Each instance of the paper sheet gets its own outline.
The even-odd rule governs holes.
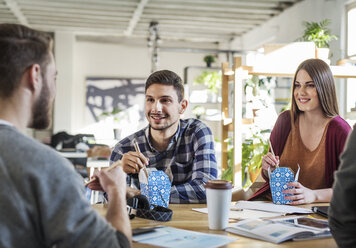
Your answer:
[[[239,219],[258,218],[265,218],[272,217],[281,216],[284,214],[278,213],[277,213],[261,211],[246,209],[245,209],[241,211],[235,211],[231,210],[229,214],[229,218],[232,219]],[[192,210],[199,212],[208,214],[208,209],[206,208],[193,208]]]
[[[306,214],[312,213],[313,212],[309,209],[298,207],[286,205],[279,205],[271,203],[260,202],[256,201],[239,201],[231,208],[241,209],[245,209],[258,210],[262,211],[278,213],[287,214],[297,213]]]
[[[211,248],[220,247],[225,245],[238,239],[234,237],[229,237],[224,235],[210,234],[190,231],[171,227],[165,226],[156,229],[154,233],[150,233],[138,235],[133,236],[133,241],[137,242],[156,246],[172,248],[193,247],[198,247]]]

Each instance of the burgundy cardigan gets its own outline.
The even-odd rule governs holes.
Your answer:
[[[325,180],[327,188],[331,188],[334,180],[334,172],[338,169],[340,162],[339,157],[342,152],[348,135],[351,130],[351,128],[347,122],[341,118],[342,117],[337,116],[330,121],[326,135],[325,148],[325,162],[326,160],[325,169]],[[289,110],[287,110],[280,114],[273,129],[271,133],[270,140],[276,156],[282,157],[281,156],[288,137],[291,130],[291,114]],[[252,200],[264,193],[270,190],[269,179],[265,177],[263,173],[261,174],[266,181],[266,183],[248,200]]]

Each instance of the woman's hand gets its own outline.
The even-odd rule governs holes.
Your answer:
[[[305,187],[300,183],[298,182],[287,183],[288,188],[289,187],[295,187],[292,189],[283,190],[282,193],[289,194],[293,194],[284,198],[287,200],[291,200],[293,201],[289,204],[292,205],[296,205],[312,203],[316,201],[317,197],[315,191]]]
[[[275,156],[270,152],[263,156],[262,161],[262,169],[266,171],[267,173],[269,166],[271,169],[271,173],[275,169],[279,162],[279,156]],[[265,175],[267,174],[268,177],[268,175],[266,172]]]

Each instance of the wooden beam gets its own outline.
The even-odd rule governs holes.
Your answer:
[[[27,19],[22,12],[17,3],[16,0],[4,0],[5,3],[9,8],[14,15],[18,20],[20,24],[28,26],[29,24]]]
[[[225,63],[222,63],[222,92],[222,100],[221,107],[222,121],[221,119],[222,135],[221,145],[222,153],[221,160],[222,164],[221,166],[222,172],[228,168],[228,138],[229,126],[225,125],[225,121],[228,117],[229,119],[228,106],[228,99],[229,91],[228,93],[229,74],[225,73],[225,72],[229,70],[229,67],[227,62],[223,62]]]
[[[242,185],[241,178],[236,178],[236,173],[241,170],[242,150],[242,107],[243,85],[243,80],[244,78],[241,66],[242,66],[242,57],[234,57],[234,63],[233,68],[235,79],[234,78],[233,109],[233,151],[234,179],[234,184],[238,186]]]
[[[128,28],[124,31],[124,34],[127,36],[131,36],[133,31],[137,24],[139,22],[142,15],[144,9],[148,1],[149,0],[141,0],[134,12],[134,13],[129,23],[129,24]]]

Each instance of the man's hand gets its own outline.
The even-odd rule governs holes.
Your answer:
[[[120,166],[121,161],[117,161],[113,166],[117,167],[108,167],[111,169],[102,169],[101,171],[95,170],[94,173],[95,181],[88,185],[91,188],[101,189],[105,191],[108,195],[109,201],[106,216],[107,221],[116,229],[124,234],[128,239],[131,243],[132,236],[131,231],[131,227],[126,208],[126,174],[123,170],[122,166]]]
[[[118,167],[108,170],[108,168],[104,169],[100,170],[102,171],[95,170],[94,173],[93,177],[98,178],[87,186],[93,190],[98,190],[107,192],[109,196],[111,192],[111,191],[116,190],[114,191],[118,191],[123,194],[126,194],[126,174],[121,166],[116,166]]]
[[[140,169],[148,165],[149,161],[142,153],[130,151],[130,152],[124,154],[121,160],[124,172],[128,174],[135,174],[139,173]]]
[[[126,188],[126,198],[131,198],[141,193],[141,191],[137,189],[131,187],[127,187],[126,185],[126,175],[123,171],[122,166],[117,166],[121,168],[121,172],[119,172],[119,174],[124,174],[125,178],[121,178],[121,175],[119,177],[117,180],[120,181],[119,186],[116,182],[117,187],[122,187]],[[106,192],[105,188],[111,187],[106,184],[113,182],[108,182],[107,179],[98,179],[88,184],[88,187],[92,190],[104,191]],[[112,173],[114,169],[109,171],[106,169],[104,169],[100,171],[95,170],[92,178],[96,178],[101,177],[101,178],[106,177],[110,177],[110,181],[115,178],[111,177],[115,175],[108,175],[105,173]],[[125,182],[124,186],[121,185],[121,182]],[[104,185],[100,184],[103,183]]]

